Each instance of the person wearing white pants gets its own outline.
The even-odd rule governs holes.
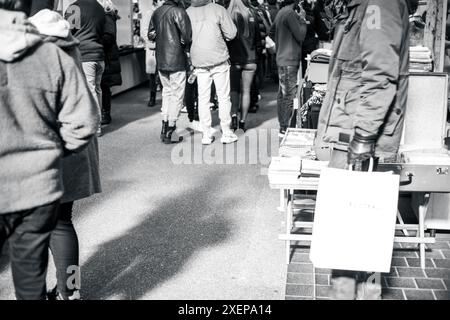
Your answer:
[[[231,111],[230,88],[230,66],[228,60],[220,65],[209,68],[197,68],[196,72],[198,84],[198,98],[199,104],[198,111],[204,137],[203,141],[205,145],[212,143],[213,137],[212,139],[211,121],[212,123],[210,108],[210,94],[212,81],[214,81],[216,88],[216,93],[218,98],[219,110],[219,115],[222,132],[222,143],[231,143],[236,141],[237,139],[231,129]]]
[[[230,70],[229,55],[226,41],[230,41],[235,38],[237,31],[236,27],[231,17],[225,8],[208,0],[192,0],[191,5],[187,10],[192,26],[192,44],[190,52],[198,84],[198,104],[199,116],[203,134],[202,144],[208,145],[214,141],[211,128],[210,96],[212,81],[214,81],[218,98],[219,108],[219,115],[221,123],[222,134],[221,143],[235,143],[238,139],[231,129]]]

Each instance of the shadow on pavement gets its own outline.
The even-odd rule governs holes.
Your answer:
[[[213,199],[204,197],[206,190],[210,190],[210,195],[220,191],[216,179],[210,179],[202,185],[182,194],[174,194],[161,200],[155,210],[148,212],[146,218],[124,234],[99,246],[97,251],[82,267],[82,294],[85,299],[104,299],[114,297],[122,299],[139,299],[160,284],[168,280],[179,272],[196,251],[219,244],[229,238],[232,228],[232,223],[227,217],[227,211],[232,208],[237,199],[223,199],[220,203]]]

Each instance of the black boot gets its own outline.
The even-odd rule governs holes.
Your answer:
[[[235,115],[233,116],[232,117],[231,130],[236,131],[238,128],[238,117]]]
[[[183,137],[178,137],[176,134],[176,126],[169,126],[168,128],[167,126],[167,131],[164,137],[163,142],[165,144],[171,144],[178,143],[183,141]]]
[[[148,103],[148,107],[154,107],[156,104],[156,92],[151,92],[150,94],[150,98]]]
[[[101,125],[107,125],[111,123],[112,119],[109,111],[103,110],[102,109],[101,120]]]
[[[161,141],[163,142],[168,129],[168,121],[162,121],[162,128],[160,136]]]
[[[246,125],[245,121],[241,121],[243,120],[239,121],[239,129],[243,131],[244,132],[246,132],[247,131],[246,126]]]

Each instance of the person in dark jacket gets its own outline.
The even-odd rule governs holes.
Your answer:
[[[258,0],[244,0],[244,3],[249,7],[258,23],[259,31],[259,43],[257,47],[257,68],[251,90],[251,100],[250,105],[249,112],[254,113],[258,111],[259,107],[258,102],[260,98],[260,89],[262,88],[264,77],[264,69],[266,57],[266,37],[269,33],[270,29],[269,17],[264,8],[259,4]]]
[[[31,7],[30,16],[32,16],[34,15],[38,12],[45,9],[54,10],[56,9],[55,5],[56,6],[58,2],[54,0],[33,0],[32,3]]]
[[[121,68],[119,50],[117,43],[117,20],[120,18],[117,9],[111,0],[98,0],[105,10],[105,23],[103,40],[103,44],[105,55],[105,69],[102,76],[101,86],[102,92],[102,125],[106,125],[111,123],[111,101],[112,97],[111,90],[111,86],[118,86],[122,84]]]
[[[280,126],[280,137],[284,135],[291,122],[291,118],[293,114],[293,103],[297,89],[297,85],[298,73],[302,57],[302,46],[307,30],[307,26],[305,18],[306,14],[299,6],[298,0],[285,0],[286,6],[281,9],[278,14],[271,29],[270,36],[276,43],[276,59],[279,77],[278,106],[278,118]],[[300,15],[296,12],[300,9]]]
[[[306,11],[307,30],[305,39],[302,45],[302,74],[304,77],[307,67],[308,63],[306,57],[310,54],[315,50],[319,48],[319,44],[320,40],[325,41],[330,40],[330,31],[324,22],[321,15],[325,9],[323,1],[302,0],[301,4],[302,8]]]
[[[409,15],[417,5],[417,0],[400,0],[396,1],[374,0],[341,0],[335,2],[340,6],[337,14],[327,93],[320,112],[317,138],[315,143],[317,156],[321,160],[330,161],[330,167],[346,169],[350,165],[359,171],[364,170],[365,165],[371,158],[378,162],[390,163],[396,161],[402,134],[405,110],[407,103],[409,64]],[[366,282],[370,275],[365,273],[335,270],[332,275],[332,287],[330,296],[335,299],[381,299],[381,283]]]
[[[268,0],[268,10],[271,20],[272,25],[275,20],[276,16],[280,10],[277,3],[277,0]]]
[[[231,91],[230,93],[232,105],[232,130],[238,130],[238,118],[239,108],[241,111],[239,125],[239,129],[246,131],[246,121],[250,105],[252,83],[257,69],[257,47],[259,28],[258,24],[254,16],[248,7],[240,0],[231,0],[228,7],[228,11],[237,27],[237,34],[236,38],[228,43],[231,65]]]
[[[101,115],[102,98],[101,81],[105,66],[105,55],[103,45],[104,30],[106,21],[104,9],[96,0],[77,0],[66,9],[65,18],[71,25],[71,29],[72,35],[80,41],[80,49],[82,57],[82,65],[89,87],[97,102],[99,115]],[[98,127],[98,135],[101,136],[101,126]]]
[[[83,150],[94,137],[99,123],[99,118],[95,101],[89,90],[82,71],[72,58],[53,43],[43,42],[38,31],[26,18],[30,8],[31,0],[0,0],[0,84],[0,250],[8,239],[12,273],[17,299],[45,300],[49,242],[57,221],[59,204],[64,193],[61,164],[63,156]]]
[[[186,82],[186,72],[193,70],[192,64],[190,60],[190,49],[192,41],[192,29],[190,20],[180,0],[168,0],[160,7],[156,9],[150,21],[148,36],[149,40],[156,42],[156,55],[157,67],[163,87],[162,98],[162,115],[163,117],[161,135],[161,141],[166,144],[177,143],[182,141],[182,137],[176,136],[176,124],[183,105]]]

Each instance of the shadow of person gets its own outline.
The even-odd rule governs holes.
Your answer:
[[[168,280],[179,272],[196,251],[224,242],[230,235],[232,228],[232,222],[227,217],[227,211],[232,209],[238,199],[223,199],[219,201],[205,196],[206,189],[212,194],[220,191],[213,186],[217,183],[212,180],[205,184],[181,194],[175,194],[168,196],[161,200],[155,209],[148,212],[145,219],[124,234],[99,246],[96,252],[81,268],[82,275],[81,288],[82,294],[85,299],[104,299],[113,297],[123,299],[139,299],[158,285]]]

